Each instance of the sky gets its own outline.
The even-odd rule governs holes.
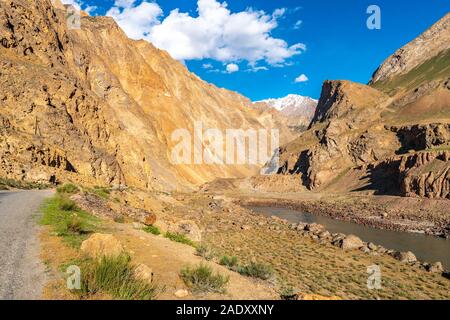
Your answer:
[[[170,0],[61,0],[66,3],[75,3],[92,15],[106,15],[114,18],[130,38],[146,40],[167,51],[176,59],[181,61],[193,72],[205,80],[221,87],[236,91],[255,101],[270,98],[278,98],[294,93],[319,99],[323,81],[339,79],[367,83],[375,69],[394,51],[415,38],[450,11],[450,0],[322,0],[263,0]],[[375,11],[366,12],[371,4],[379,7],[379,20],[373,20]],[[379,28],[369,29],[367,25],[368,18],[372,22],[379,22]]]

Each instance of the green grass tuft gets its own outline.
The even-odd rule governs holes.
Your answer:
[[[144,280],[136,279],[135,274],[135,267],[131,264],[129,255],[122,255],[118,257],[104,257],[99,260],[88,259],[81,263],[81,273],[82,277],[80,294],[84,298],[88,298],[93,295],[100,292],[110,294],[114,299],[127,300],[154,300],[163,289],[154,284]]]
[[[148,233],[155,235],[160,235],[161,233],[160,229],[158,227],[154,226],[146,226],[143,230]]]
[[[220,265],[225,266],[230,269],[235,270],[238,266],[238,258],[235,256],[229,256],[225,255],[223,256],[222,256],[219,262]]]
[[[239,267],[237,271],[242,275],[244,275],[250,277],[258,278],[263,280],[267,280],[271,278],[273,276],[274,272],[273,268],[269,265],[264,264],[260,263],[251,262],[250,264],[243,266]]]
[[[40,223],[43,225],[51,226],[53,232],[58,236],[62,237],[66,243],[75,248],[79,248],[84,240],[86,240],[89,234],[96,231],[98,228],[99,219],[83,211],[76,207],[75,203],[63,195],[58,194],[58,195],[46,200],[41,208],[42,216]]]
[[[196,247],[197,246],[196,243],[189,239],[184,235],[178,233],[166,232],[164,236],[165,237],[170,240],[176,242],[192,246],[192,247]]]
[[[70,183],[67,183],[63,185],[58,187],[57,190],[58,193],[73,194],[77,193],[79,192],[79,188],[75,185]]]
[[[186,284],[195,293],[206,293],[210,292],[215,293],[226,293],[226,286],[229,281],[229,277],[222,275],[218,273],[213,273],[212,268],[204,264],[201,264],[193,268],[189,267],[182,268],[180,275],[183,280]]]
[[[201,244],[196,247],[196,255],[197,255],[204,258],[205,260],[209,261],[213,259],[215,255],[214,252],[208,245],[204,244]]]

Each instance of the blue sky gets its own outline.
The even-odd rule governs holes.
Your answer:
[[[144,37],[166,48],[186,64],[188,68],[205,80],[218,86],[237,91],[254,100],[280,97],[293,93],[319,98],[323,81],[327,79],[343,79],[366,83],[379,64],[398,48],[413,39],[450,11],[450,0],[359,0],[321,1],[279,0],[275,1],[237,0],[228,0],[226,9],[229,13],[223,25],[228,33],[224,36],[221,30],[209,31],[204,22],[211,21],[213,25],[218,19],[212,9],[205,10],[203,22],[198,19],[197,0],[167,0],[143,1],[157,4],[141,6],[143,0],[82,0],[72,0],[81,3],[83,9],[90,5],[92,15],[113,15],[132,38]],[[366,12],[368,5],[378,5],[381,10],[381,30],[369,30],[365,24],[369,16]],[[192,48],[180,47],[180,41],[175,41],[180,34],[184,37],[193,37],[188,40]],[[241,26],[238,22],[243,19],[230,19],[231,14],[249,13]],[[308,80],[296,83],[295,79],[304,74]],[[165,21],[171,11],[178,8],[179,12]],[[253,28],[256,36],[248,38],[247,31]],[[241,39],[233,43],[227,42],[222,38]],[[190,20],[198,27],[190,27]],[[211,3],[217,0],[202,0]],[[161,25],[152,31],[155,25]],[[116,11],[110,11],[113,6]],[[263,29],[270,25],[267,31]]]

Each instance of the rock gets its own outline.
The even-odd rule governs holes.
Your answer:
[[[173,294],[178,298],[184,298],[188,296],[189,296],[189,292],[187,290],[181,289],[179,290],[178,290]]]
[[[360,248],[361,251],[365,253],[369,253],[372,251],[366,246],[364,246]]]
[[[371,242],[370,243],[369,242],[367,246],[370,250],[374,251],[378,250],[378,247],[374,244]]]
[[[132,225],[133,229],[137,230],[141,230],[141,229],[145,228],[145,225],[141,223],[137,222],[133,222]]]
[[[80,249],[82,253],[92,258],[100,258],[105,256],[110,257],[116,257],[124,253],[124,249],[122,245],[113,235],[96,233],[94,234],[88,239],[83,242]]]
[[[307,224],[305,228],[306,231],[309,231],[315,234],[317,234],[325,230],[325,227],[322,225],[315,223],[311,223],[313,224]]]
[[[444,270],[443,266],[441,262],[438,262],[428,265],[427,270],[428,271],[432,273],[440,273],[444,272]]]
[[[242,225],[241,228],[243,230],[251,230],[251,226],[247,225]]]
[[[358,237],[354,235],[348,235],[348,236],[340,241],[340,247],[345,250],[359,249],[360,248],[364,246],[364,242]]]
[[[142,222],[147,226],[153,226],[155,224],[156,220],[157,219],[155,214],[151,213],[147,213],[144,217]]]
[[[304,231],[307,225],[306,223],[298,223],[296,229],[298,231]]]
[[[141,280],[151,283],[153,282],[153,272],[151,268],[144,264],[140,264],[136,266],[134,270],[134,274],[135,278]]]
[[[394,258],[404,263],[413,263],[417,261],[417,259],[415,255],[411,252],[410,251],[406,252],[396,252],[393,254]]]
[[[318,235],[320,239],[329,239],[331,236],[330,232],[326,231],[322,231],[324,232],[319,233],[319,235]]]
[[[195,242],[201,242],[202,236],[200,228],[198,227],[196,223],[190,220],[184,220],[169,226],[168,230],[169,232],[181,234],[185,236],[189,239]]]

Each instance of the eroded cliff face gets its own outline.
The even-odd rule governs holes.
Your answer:
[[[0,174],[12,178],[44,182],[69,179],[81,183],[93,184],[126,185],[142,188],[165,190],[189,188],[218,177],[241,177],[253,174],[259,169],[255,166],[175,165],[170,161],[171,150],[175,143],[171,138],[173,130],[186,128],[193,133],[194,122],[202,122],[205,128],[232,129],[280,129],[285,143],[293,137],[275,114],[253,109],[250,101],[242,96],[206,83],[190,72],[180,63],[172,59],[167,53],[157,49],[147,42],[130,40],[111,18],[82,15],[81,29],[71,30],[67,28],[65,7],[55,1],[54,7],[49,0],[14,0],[0,2],[0,138]]]
[[[326,81],[323,86],[321,98],[310,128],[294,141],[281,148],[281,165],[278,169],[279,174],[292,174],[300,176],[297,181],[312,190],[352,191],[357,190],[371,190],[380,193],[439,198],[448,198],[448,171],[450,164],[445,152],[450,148],[450,60],[444,58],[448,56],[450,42],[445,40],[450,33],[449,14],[429,30],[402,50],[404,56],[398,66],[391,63],[392,56],[381,66],[372,86],[343,81]],[[429,49],[421,50],[425,42],[432,43]]]

